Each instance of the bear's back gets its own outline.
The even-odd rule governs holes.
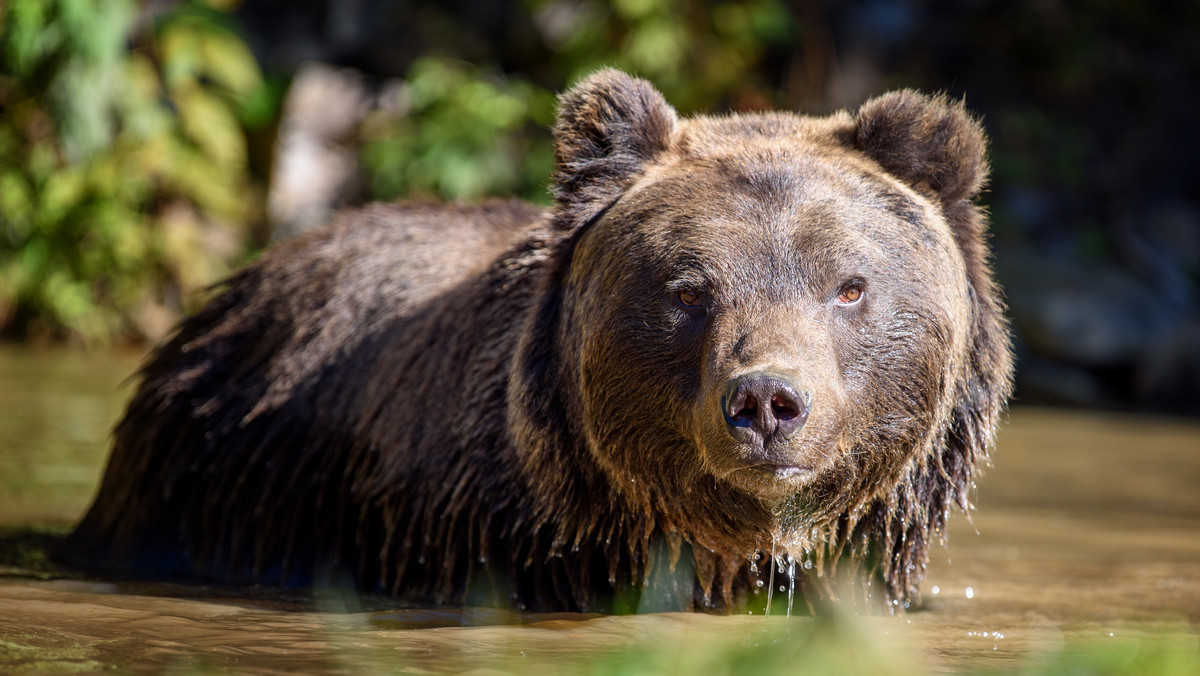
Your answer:
[[[444,323],[455,305],[487,283],[489,270],[542,223],[543,210],[517,201],[495,201],[469,206],[410,203],[373,204],[341,215],[334,223],[277,246],[225,283],[216,295],[153,354],[142,370],[143,380],[115,434],[113,454],[96,504],[59,554],[62,558],[92,567],[153,577],[195,576],[231,582],[270,581],[309,584],[316,561],[333,557],[348,565],[358,554],[345,538],[355,538],[350,525],[319,518],[319,503],[349,516],[362,507],[361,491],[349,489],[341,480],[363,462],[377,462],[371,451],[381,434],[404,434],[420,427],[402,419],[427,388],[407,388],[379,396],[397,378],[428,370],[440,353],[430,341],[449,341]],[[417,462],[414,458],[394,457],[401,466]]]

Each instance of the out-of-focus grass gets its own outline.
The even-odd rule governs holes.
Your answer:
[[[706,675],[863,674],[897,676],[920,674],[989,674],[1130,676],[1144,674],[1178,676],[1200,674],[1200,656],[1195,629],[1185,625],[1128,625],[1115,636],[1092,629],[1056,629],[1051,626],[1031,627],[1032,635],[1045,634],[1066,640],[1007,642],[996,652],[972,640],[957,640],[904,621],[902,617],[861,617],[843,614],[795,618],[747,616],[722,617],[676,613],[597,618],[584,621],[556,619],[525,626],[504,625],[504,613],[458,616],[468,626],[420,625],[398,630],[393,621],[379,627],[368,614],[354,612],[347,614],[325,613],[331,669],[397,673],[582,674],[589,676],[649,676],[663,674],[702,674]],[[538,619],[513,615],[507,621],[524,622]],[[420,611],[413,617],[427,623],[431,619]],[[469,619],[485,617],[480,627]]]
[[[1031,676],[1193,676],[1200,673],[1200,659],[1195,634],[1183,633],[1133,638],[1079,639],[1068,642],[1060,651],[1048,653],[1032,652],[1015,659],[1010,655],[998,660],[983,655],[949,663],[941,662],[930,648],[864,631],[852,622],[838,621],[794,623],[789,633],[777,625],[763,631],[715,637],[706,631],[677,642],[648,641],[619,652],[551,660],[508,659],[496,665],[478,665],[486,671],[497,670],[513,673],[545,673],[586,674],[590,676],[647,676],[665,674],[753,675],[758,676],[806,674],[864,674],[902,676],[933,673],[964,674],[1025,674]]]
[[[789,629],[775,626],[746,635],[723,638],[704,636],[670,645],[652,643],[589,663],[582,662],[573,666],[578,672],[600,676],[647,676],[661,674],[705,674],[716,675],[826,674],[830,673],[907,675],[926,673],[926,666],[917,654],[884,640],[867,640],[850,624],[843,621],[828,620],[793,624]]]
[[[1170,676],[1193,676],[1200,673],[1200,652],[1197,648],[1197,635],[1181,632],[1177,634],[1134,638],[1114,638],[1068,643],[1059,653],[1033,656],[1025,673],[1038,676],[1140,676],[1147,675]]]

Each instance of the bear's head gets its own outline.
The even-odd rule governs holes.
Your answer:
[[[982,215],[973,201],[986,179],[985,134],[960,104],[904,90],[873,99],[854,112],[816,118],[780,113],[680,119],[652,85],[608,69],[592,76],[563,96],[557,129],[555,261],[524,333],[510,392],[513,425],[533,485],[546,494],[547,523],[571,513],[557,528],[560,541],[585,539],[614,511],[642,515],[639,537],[653,529],[741,563],[772,542],[837,558],[848,547],[882,574],[892,600],[915,597],[930,540],[939,538],[952,503],[965,509],[973,475],[986,461],[999,412],[1011,388],[1010,338],[990,269]]]

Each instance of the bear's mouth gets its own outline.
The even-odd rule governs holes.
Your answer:
[[[744,491],[764,499],[782,499],[794,494],[812,481],[817,473],[811,465],[762,463],[738,467],[726,475],[726,480]]]
[[[813,468],[806,465],[794,465],[765,463],[744,468],[747,470],[763,474],[781,481],[790,480],[803,480],[809,478],[813,473]]]

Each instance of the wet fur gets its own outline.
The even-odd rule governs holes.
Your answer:
[[[998,415],[1010,389],[1009,335],[987,258],[983,216],[973,202],[986,177],[983,131],[959,104],[904,91],[871,100],[858,111],[819,119],[777,114],[705,119],[685,128],[651,85],[615,71],[601,71],[562,97],[557,128],[556,206],[547,212],[509,201],[462,207],[421,204],[376,205],[344,214],[332,225],[271,250],[239,274],[148,359],[137,391],[115,433],[114,450],[97,500],[59,554],[69,562],[128,575],[187,577],[227,582],[311,585],[349,577],[358,587],[420,602],[501,604],[533,609],[731,608],[744,602],[770,567],[747,565],[782,530],[799,529],[826,566],[800,576],[800,589],[815,599],[834,593],[827,582],[840,561],[854,563],[898,602],[917,599],[930,544],[942,536],[951,506],[966,509],[973,480],[988,458]],[[661,291],[629,283],[630,272],[607,257],[598,243],[667,212],[679,223],[713,205],[781,203],[798,181],[827,181],[833,191],[858,191],[914,225],[912,240],[882,243],[904,252],[949,232],[957,260],[914,259],[963,271],[963,289],[946,321],[919,318],[870,339],[871,362],[854,367],[888,375],[860,408],[841,412],[849,447],[799,504],[769,505],[709,474],[684,426],[660,422],[688,415],[686,392],[704,379],[673,366],[700,347],[656,347],[661,331],[606,328]],[[634,294],[601,309],[592,301],[597,286]],[[670,232],[639,233],[649,248],[670,249]],[[620,393],[630,391],[658,407],[629,408]],[[838,257],[839,244],[814,240],[815,254]],[[820,160],[780,165],[773,155]],[[706,183],[678,167],[702,167]],[[906,351],[889,345],[915,335]],[[626,346],[650,346],[630,357]]]

